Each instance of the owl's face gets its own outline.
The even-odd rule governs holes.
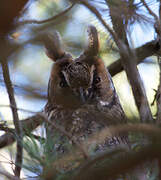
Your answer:
[[[89,31],[90,35],[89,37],[90,39],[88,47],[80,57],[74,60],[71,55],[64,52],[61,47],[60,42],[52,42],[55,44],[51,46],[46,46],[47,51],[47,55],[55,62],[53,65],[51,73],[50,78],[48,89],[48,101],[55,105],[59,105],[65,108],[76,108],[82,105],[82,104],[89,103],[98,99],[106,96],[104,95],[107,91],[111,83],[107,75],[107,71],[102,60],[97,57],[98,49],[98,39],[95,27],[90,26]],[[58,41],[58,36],[56,33],[56,40]],[[58,45],[60,47],[57,47],[57,43]]]
[[[49,92],[50,100],[52,99],[54,103],[59,104],[65,107],[77,107],[85,103],[90,101],[92,96],[92,90],[91,92],[93,81],[94,69],[92,65],[91,68],[88,64],[80,62],[75,60],[69,59],[65,59],[59,61],[54,64],[52,70],[50,78],[49,87],[50,85]]]

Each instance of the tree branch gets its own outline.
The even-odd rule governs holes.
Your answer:
[[[75,4],[74,3],[71,5],[63,11],[60,13],[48,19],[39,21],[37,20],[26,20],[18,23],[18,25],[31,24],[41,24],[50,22],[55,20],[60,17],[61,17],[68,12],[73,8]]]
[[[17,109],[17,107],[14,95],[14,91],[12,85],[12,83],[10,77],[8,65],[6,59],[1,61],[3,73],[4,80],[5,84],[8,94],[11,106],[12,113],[13,117],[14,127],[15,125],[15,130],[17,141],[17,150],[15,164],[15,175],[19,177],[20,175],[22,160],[23,149],[22,144],[22,129],[20,125],[19,120]]]
[[[151,144],[146,146],[142,148],[138,151],[137,152],[133,151],[128,152],[117,155],[117,158],[115,157],[112,158],[112,161],[109,161],[105,163],[101,166],[97,166],[97,168],[88,168],[88,163],[92,164],[92,160],[94,163],[93,162],[93,167],[96,163],[95,162],[101,164],[101,158],[104,161],[109,158],[108,153],[102,154],[94,159],[89,161],[82,169],[81,168],[73,179],[82,180],[80,179],[86,180],[90,179],[94,180],[98,180],[99,179],[104,180],[118,177],[118,175],[126,173],[136,166],[141,164],[148,160],[153,160],[156,158],[160,157],[160,155],[161,145],[156,143],[157,144]],[[83,172],[81,171],[83,168]]]
[[[116,5],[121,7],[122,2],[123,3],[127,3],[123,0],[118,2],[120,3],[115,5],[114,5],[110,3],[111,2],[106,0],[107,5],[108,3],[110,15],[112,22],[114,31],[115,31],[119,39],[119,42],[115,41],[119,49],[120,54],[121,58],[121,63],[123,66],[126,72],[127,76],[128,79],[132,88],[133,93],[136,105],[138,109],[140,117],[142,122],[146,122],[151,121],[153,120],[152,116],[148,102],[146,95],[146,92],[142,81],[140,75],[138,71],[136,62],[137,62],[135,54],[133,52],[130,47],[127,37],[126,28],[126,24],[125,26],[123,17],[122,13],[124,12],[120,12],[119,16],[116,17],[115,14],[116,9]]]
[[[77,3],[79,3],[83,5],[91,11],[99,20],[108,32],[110,33],[116,43],[118,40],[117,34],[112,30],[112,29],[104,20],[102,17],[102,16],[96,8],[90,4],[85,0],[78,1],[78,0],[77,1]]]
[[[37,114],[37,115],[30,117],[24,120],[21,120],[20,123],[21,126],[23,131],[23,136],[27,135],[28,134],[44,122],[44,118],[41,115]],[[8,132],[7,131],[4,135],[0,136],[0,149],[12,144],[14,141],[15,143],[16,138],[14,134],[15,133]]]
[[[149,13],[149,14],[153,16],[157,23],[158,22],[159,22],[158,16],[151,10],[145,1],[146,0],[141,0],[141,1]]]
[[[0,169],[0,174],[6,177],[11,180],[20,180],[20,178],[19,178],[15,176],[14,176],[3,169],[4,170]]]
[[[160,46],[158,41],[157,40],[153,40],[133,50],[135,52],[137,61],[136,63],[138,64],[142,62],[145,58],[152,56],[155,54],[159,53],[158,51],[160,50]],[[107,67],[107,68],[111,75],[112,76],[117,75],[115,74],[119,73],[124,70],[124,69],[121,63],[122,59],[121,58],[117,60],[113,63]]]

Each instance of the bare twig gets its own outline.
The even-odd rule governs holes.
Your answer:
[[[8,132],[14,135],[15,137],[15,129],[11,128],[9,128],[5,125],[4,124],[0,124],[0,130],[3,131]],[[45,141],[45,138],[42,137],[31,133],[30,131],[28,134],[26,132],[26,136],[33,137],[38,140],[43,141]]]
[[[0,124],[0,130],[3,131],[13,133],[15,133],[15,130],[14,132],[12,128],[8,128],[6,125],[2,124]]]
[[[151,16],[153,16],[155,20],[155,22],[154,26],[156,31],[158,35],[158,39],[160,40],[161,36],[161,28],[160,13],[160,8],[159,11],[159,17],[150,9],[148,5],[145,1],[146,0],[141,0],[141,1]]]
[[[0,170],[0,174],[6,177],[11,180],[20,180],[20,178],[15,176],[14,176],[6,171],[1,169]]]
[[[150,15],[152,15],[156,21],[157,22],[159,22],[158,16],[151,10],[145,1],[146,0],[141,0],[141,1],[146,8]]]
[[[151,41],[133,50],[136,54],[137,60],[136,58],[137,62],[136,63],[138,64],[142,62],[145,58],[152,56],[155,54],[160,53],[158,52],[160,49],[159,42],[156,40],[152,40],[154,41]],[[110,71],[111,76],[117,75],[115,74],[119,73],[124,70],[124,69],[121,63],[122,59],[119,59],[117,60],[106,68]]]
[[[23,131],[23,136],[28,134],[33,130],[38,127],[38,126],[44,122],[44,118],[41,115],[37,114],[36,115],[28,118],[24,120],[21,120],[20,123],[21,126]],[[0,149],[12,144],[14,141],[15,143],[16,138],[14,134],[10,132],[6,132],[4,135],[0,136]]]
[[[14,126],[15,126],[15,130],[17,138],[17,151],[15,163],[16,164],[15,169],[15,175],[19,177],[20,175],[22,160],[23,149],[22,144],[22,129],[19,122],[19,118],[18,116],[17,109],[14,107],[17,107],[16,102],[14,96],[14,92],[10,78],[9,70],[8,65],[6,59],[1,61],[3,73],[4,80],[7,90],[11,106],[13,118]]]
[[[15,88],[22,91],[26,94],[32,97],[42,99],[47,99],[47,96],[43,94],[45,93],[42,91],[43,90],[27,85],[29,86],[23,86],[25,85],[21,86],[18,86],[20,85],[13,84]]]
[[[43,140],[43,143],[46,139],[40,136],[30,133],[31,134],[26,134],[27,136],[35,138],[37,140],[42,142]]]
[[[0,104],[0,107],[5,107],[9,108],[13,107],[14,108],[18,111],[18,110],[29,113],[36,114],[37,112],[26,109],[22,108],[18,108],[12,105],[4,105]]]
[[[116,34],[112,29],[104,20],[102,17],[102,16],[96,8],[90,4],[85,0],[81,0],[83,1],[76,1],[79,3],[83,5],[89,9],[100,21],[102,24],[106,29],[112,36],[116,43],[117,41],[118,43],[118,39]]]
[[[37,20],[27,20],[20,22],[18,22],[18,25],[31,24],[41,24],[50,22],[55,20],[60,17],[61,17],[71,10],[74,6],[75,4],[74,3],[70,5],[70,6],[60,13],[48,19],[39,21]]]

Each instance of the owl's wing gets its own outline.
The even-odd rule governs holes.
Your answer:
[[[88,117],[89,118],[105,127],[106,127],[123,124],[127,123],[127,119],[123,109],[120,103],[120,101],[115,89],[111,76],[106,68],[102,60],[96,59],[97,63],[95,63],[95,72],[93,83],[93,91],[94,89],[93,96],[93,103],[86,105],[86,108],[89,114]],[[128,135],[126,134],[119,134],[119,138],[117,137],[111,139],[113,143],[114,144],[118,144],[121,138],[121,142],[128,144],[129,144]],[[95,78],[99,79],[99,82],[95,81]]]
[[[111,76],[108,71],[107,69],[107,74],[108,84],[105,85],[107,86],[106,88],[104,84],[105,89],[109,89],[108,90],[105,96],[100,96],[102,97],[98,98],[97,104],[97,108],[100,112],[104,113],[106,118],[107,118],[107,124],[119,124],[126,123],[127,121],[127,119],[125,115],[124,111],[122,107],[118,96],[113,83]]]

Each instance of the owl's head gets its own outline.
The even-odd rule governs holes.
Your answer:
[[[73,107],[77,107],[85,103],[89,103],[99,98],[105,94],[109,88],[110,84],[109,78],[107,74],[107,71],[102,60],[98,58],[99,46],[97,30],[94,26],[88,26],[88,46],[78,58],[73,59],[72,55],[64,51],[63,47],[61,42],[59,33],[55,32],[52,34],[48,34],[45,42],[46,52],[47,56],[54,62],[51,73],[48,88],[48,99],[49,103],[63,106],[69,108]]]

